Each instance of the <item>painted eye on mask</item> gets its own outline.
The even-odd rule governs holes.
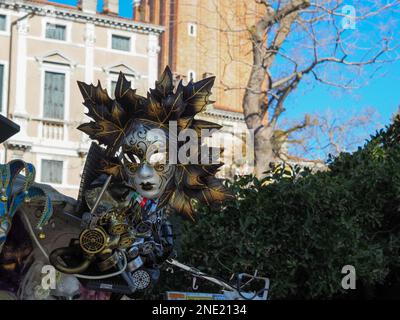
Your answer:
[[[130,172],[131,173],[136,173],[137,169],[139,168],[140,164],[133,163],[129,163],[126,165],[128,169]]]
[[[136,146],[124,145],[122,151],[129,156],[132,155],[137,156],[139,158],[143,158],[144,154],[144,151],[140,148]]]
[[[124,156],[125,160],[129,163],[139,164],[141,163],[140,159],[136,154],[132,153],[125,153]]]
[[[126,168],[128,169],[130,173],[135,173],[140,165],[140,161],[139,157],[132,153],[128,153],[127,155],[126,153],[124,154],[125,164]]]

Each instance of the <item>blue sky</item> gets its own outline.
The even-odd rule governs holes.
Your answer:
[[[393,113],[397,111],[400,104],[400,60],[386,65],[382,65],[378,71],[374,72],[375,68],[366,68],[367,80],[366,84],[360,88],[347,91],[317,83],[314,81],[305,81],[299,85],[297,92],[291,95],[286,104],[286,119],[301,119],[305,113],[322,113],[326,110],[333,110],[344,116],[351,113],[361,113],[364,108],[368,107],[376,109],[379,114],[379,119],[377,119],[380,125],[384,125],[389,123]],[[362,46],[372,46],[376,38],[373,36],[377,34],[376,27],[379,25],[385,24],[388,17],[380,18],[380,20],[374,18],[368,23],[361,23],[357,25],[357,31],[348,30],[350,40],[352,36],[350,32],[357,32],[364,36]],[[131,0],[120,0],[120,15],[128,18],[132,17]],[[76,5],[78,0],[54,0],[54,2]],[[391,27],[396,33],[397,41],[399,41],[399,35],[400,23]],[[343,70],[343,75],[352,77],[350,70]],[[398,17],[390,16],[400,22],[400,17],[399,13],[390,14]],[[98,11],[101,11],[103,0],[98,0]],[[351,1],[347,3],[356,5],[357,0]],[[375,75],[370,79],[371,73]]]
[[[119,3],[120,15],[127,18],[132,18],[133,12],[131,8],[131,6],[132,0],[120,0]],[[50,0],[48,1],[53,2],[71,5],[77,6],[78,0]],[[103,0],[98,0],[97,5],[97,9],[100,13],[103,5]]]

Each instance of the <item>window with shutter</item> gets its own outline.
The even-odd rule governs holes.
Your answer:
[[[0,112],[4,111],[3,110],[3,98],[5,93],[3,93],[4,89],[4,65],[0,65]]]
[[[46,26],[46,38],[52,39],[65,41],[66,39],[66,27],[65,25],[61,25],[49,23],[47,23]]]
[[[111,98],[113,98],[114,100],[115,96],[115,90],[117,82],[117,81],[112,80],[111,83],[110,94]]]
[[[0,15],[0,31],[5,31],[6,29],[6,23],[7,19],[6,15]]]
[[[46,118],[64,120],[64,112],[65,90],[65,74],[53,72],[45,71],[44,92],[44,109],[43,116]]]
[[[130,39],[131,38],[122,36],[116,35],[112,35],[112,49],[126,51],[130,51]]]
[[[46,160],[44,158],[41,162],[41,182],[49,183],[62,184],[63,162],[64,161],[50,160]]]

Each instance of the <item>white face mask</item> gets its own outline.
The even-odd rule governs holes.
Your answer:
[[[168,183],[173,176],[175,166],[167,164],[167,154],[166,150],[167,144],[167,136],[166,131],[147,123],[135,122],[126,138],[124,142],[122,151],[124,155],[123,160],[124,167],[129,179],[130,183],[140,195],[148,199],[158,199],[163,193]]]

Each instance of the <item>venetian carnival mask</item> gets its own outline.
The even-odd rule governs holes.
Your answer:
[[[173,176],[175,168],[173,165],[167,164],[167,131],[149,123],[139,121],[135,121],[132,126],[123,142],[122,148],[123,156],[122,160],[126,175],[128,176],[129,184],[134,187],[137,192],[142,196],[148,199],[158,199],[163,193],[168,183]]]
[[[195,142],[199,147],[203,143],[202,139],[203,129],[218,130],[221,126],[211,122],[195,119],[195,115],[202,111],[211,102],[209,99],[214,81],[214,77],[206,78],[196,82],[191,81],[185,86],[181,82],[175,87],[171,69],[167,66],[152,90],[148,90],[147,97],[139,96],[121,72],[114,91],[115,100],[111,98],[98,82],[97,86],[77,82],[84,99],[84,104],[88,109],[87,115],[93,120],[77,127],[105,148],[102,168],[98,171],[113,176],[113,181],[128,184],[143,197],[158,200],[158,208],[168,205],[177,212],[193,217],[198,202],[209,206],[219,203],[232,196],[215,176],[222,163],[196,161],[187,163],[179,160],[168,162],[167,144],[174,143],[179,134],[188,129],[195,133]],[[209,150],[208,155],[196,154],[195,159],[206,159],[215,152]],[[172,132],[170,128],[172,122],[176,131]],[[180,142],[176,142],[177,148],[180,148]]]

